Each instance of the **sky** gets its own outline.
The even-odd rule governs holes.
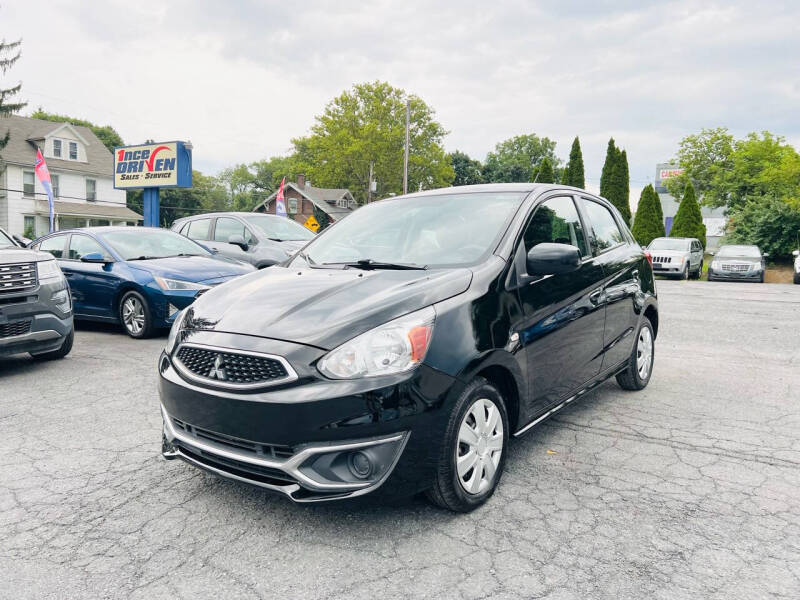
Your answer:
[[[557,155],[566,161],[573,138],[580,135],[588,188],[597,191],[608,138],[627,150],[631,177],[631,201],[635,205],[642,187],[653,180],[656,164],[672,158],[682,138],[705,127],[727,126],[736,136],[766,129],[800,143],[800,2],[579,1],[348,1],[259,2],[254,0],[172,0],[165,2],[102,0],[0,0],[0,39],[23,39],[23,58],[0,79],[0,88],[21,81],[26,114],[38,108],[112,125],[129,145],[147,140],[192,140],[195,168],[211,175],[230,165],[289,153],[292,138],[304,135],[328,102],[355,83],[383,80],[425,99],[449,134],[443,140],[447,151],[459,149],[481,160],[501,140],[528,132],[557,140]]]

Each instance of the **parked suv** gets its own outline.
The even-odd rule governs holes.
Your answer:
[[[0,356],[27,352],[37,358],[46,359],[62,358],[71,352],[74,334],[71,297],[66,281],[57,263],[50,254],[22,248],[0,228]]]
[[[224,256],[252,264],[259,269],[283,262],[316,234],[289,218],[254,212],[227,212],[204,214],[176,220],[171,229],[183,234]]]
[[[372,203],[354,212],[315,238],[288,263],[248,275],[201,296],[175,320],[159,363],[159,386],[163,419],[163,453],[219,475],[281,493],[298,502],[328,501],[364,495],[410,495],[425,489],[434,502],[453,511],[470,511],[490,498],[502,474],[510,437],[521,435],[613,375],[625,390],[641,390],[650,380],[659,321],[655,287],[650,262],[611,203],[579,189],[543,184],[492,184],[430,191]]]
[[[700,241],[695,238],[679,238],[662,237],[654,239],[648,246],[647,250],[652,255],[654,273],[658,275],[676,276],[682,279],[694,278],[699,279],[702,274],[703,266],[703,247]]]

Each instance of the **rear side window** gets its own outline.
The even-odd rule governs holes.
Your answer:
[[[523,237],[526,251],[541,243],[555,243],[572,245],[578,247],[582,256],[588,256],[588,251],[583,229],[577,210],[571,197],[549,198],[538,206],[526,229]]]
[[[209,232],[211,220],[209,219],[199,219],[190,222],[189,227],[182,232],[190,238],[196,240],[209,240]]]
[[[596,202],[582,198],[583,205],[591,223],[592,241],[595,252],[601,252],[618,245],[624,243],[626,239],[616,222],[610,210],[604,206]]]
[[[63,258],[64,251],[64,247],[66,240],[66,236],[60,235],[43,240],[39,246],[39,250],[51,253],[54,257],[59,259]]]
[[[69,244],[68,258],[71,260],[79,260],[85,255],[93,253],[99,253],[105,257],[106,253],[97,241],[85,235],[73,234],[71,237]]]

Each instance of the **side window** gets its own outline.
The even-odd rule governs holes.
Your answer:
[[[572,245],[578,247],[582,256],[589,255],[581,222],[572,198],[568,197],[549,198],[537,207],[533,216],[527,226],[523,236],[526,253],[537,244],[544,243],[555,243]]]
[[[217,218],[214,237],[214,240],[220,242],[228,242],[229,238],[234,235],[239,235],[245,238],[245,229],[242,223],[235,219],[228,217]]]
[[[590,200],[582,199],[583,205],[591,223],[592,237],[593,246],[596,252],[600,252],[625,242],[625,238],[615,220],[610,210],[598,203]]]
[[[64,235],[59,235],[43,240],[38,249],[42,251],[51,253],[56,259],[63,259],[64,244],[65,246],[66,239]]]
[[[92,253],[98,253],[106,257],[107,254],[99,243],[93,239],[85,235],[73,234],[70,239],[68,253],[68,260],[80,260],[82,256]]]
[[[183,234],[192,239],[204,241],[209,239],[210,219],[199,219],[190,222],[188,227]]]

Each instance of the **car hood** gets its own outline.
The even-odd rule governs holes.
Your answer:
[[[472,272],[468,269],[405,270],[310,269],[271,267],[212,290],[198,298],[189,310],[186,323],[188,327],[263,337],[300,343],[330,349],[366,331],[395,318],[464,292],[471,282]]]
[[[12,249],[6,249],[0,250],[0,264],[14,264],[36,262],[53,259],[52,255],[46,252],[41,252],[33,250],[20,248],[16,248]]]
[[[673,257],[671,258],[680,257],[684,257],[689,254],[689,250],[648,250],[652,256],[657,257]]]
[[[134,269],[145,271],[157,276],[194,282],[202,282],[241,275],[252,272],[255,267],[219,256],[185,256],[133,261],[128,261],[128,265]]]

